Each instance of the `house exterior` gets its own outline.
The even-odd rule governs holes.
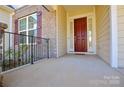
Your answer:
[[[0,49],[1,56],[0,54],[2,60],[0,60],[1,64],[0,71],[6,71],[1,73],[5,76],[5,81],[8,85],[12,83],[17,79],[22,79],[21,84],[24,78],[35,74],[31,73],[38,73],[38,78],[33,77],[37,84],[37,79],[45,81],[44,80],[48,81],[48,85],[50,83],[49,81],[53,76],[52,81],[57,77],[57,82],[63,78],[64,78],[62,82],[66,80],[70,82],[77,80],[78,81],[80,76],[77,75],[77,71],[79,73],[90,71],[89,74],[82,74],[83,77],[86,75],[86,79],[89,76],[102,75],[102,77],[106,78],[105,74],[106,75],[120,76],[118,84],[119,83],[123,85],[123,76],[121,79],[120,73],[124,73],[123,70],[119,72],[119,68],[123,68],[124,66],[124,42],[123,44],[124,38],[124,6],[116,5],[26,5],[14,10],[11,6],[0,6],[0,22],[4,23],[8,25],[7,29],[4,28],[6,32],[1,34],[4,38],[2,37],[1,50]],[[39,64],[32,66],[33,70],[29,67],[29,68],[20,71],[18,70],[13,73],[7,73],[10,72],[21,66],[22,66],[22,70],[24,65],[29,64],[34,64],[34,62],[43,62],[43,64]],[[74,72],[78,79],[73,80],[73,71],[76,70],[76,71]],[[11,50],[12,50],[12,54],[8,51],[8,56],[6,57],[6,50]],[[51,58],[50,60],[46,59],[46,60],[41,60],[44,58]],[[59,74],[56,77],[56,69]],[[63,73],[62,76],[60,75],[62,72],[66,75],[64,77]],[[98,62],[107,63],[104,65]],[[112,68],[117,68],[116,69],[113,75],[114,70]],[[0,32],[2,31],[1,28],[3,26],[0,26]],[[106,64],[108,64],[111,68],[109,68]],[[72,73],[72,77],[68,73]],[[23,50],[23,45],[27,45],[25,46]],[[47,75],[50,73],[51,77]],[[99,68],[98,74],[96,73]],[[70,53],[72,55],[66,55]],[[72,62],[67,63],[71,60]],[[27,82],[23,82],[25,84]],[[118,72],[119,74],[115,73]],[[85,62],[85,64],[82,63]],[[67,73],[64,72],[67,71]],[[83,80],[81,76],[82,81]],[[66,70],[61,70],[64,69]],[[93,68],[93,73],[92,71]]]
[[[124,56],[123,45],[123,12],[122,12],[124,8],[123,6],[112,6],[108,5],[100,6],[102,5],[96,6],[92,6],[94,5],[88,6],[75,6],[63,5],[65,6],[59,5],[51,5],[45,6],[37,5],[33,5],[31,6],[24,6],[20,8],[15,11],[15,15],[13,17],[13,31],[15,31],[15,20],[19,20],[25,18],[23,17],[29,16],[33,13],[38,13],[36,12],[41,11],[41,22],[40,24],[41,28],[41,32],[40,36],[44,38],[49,38],[50,40],[50,57],[60,57],[68,53],[75,54],[96,54],[108,64],[109,64],[113,67],[124,67],[124,63],[123,54]],[[83,32],[79,32],[79,33],[75,32],[78,28],[77,24],[78,25],[82,23],[79,21],[81,20],[85,20],[85,22],[81,24],[86,24],[85,25],[85,28],[78,27],[82,29],[88,31],[84,33]],[[80,40],[77,39],[81,39],[81,35],[77,36],[75,35],[80,33],[85,34],[84,35],[85,38],[82,38],[82,41]],[[85,19],[80,19],[80,18],[84,18]],[[82,42],[83,42],[84,43],[79,43]],[[40,20],[40,19],[36,19],[39,20]],[[80,38],[75,38],[78,37]]]
[[[22,34],[30,35],[30,33],[34,33],[32,35],[43,38],[49,38],[49,57],[53,58],[57,58],[69,53],[70,54],[84,54],[97,55],[108,64],[112,67],[116,68],[119,67],[124,67],[124,61],[123,57],[124,53],[123,48],[124,48],[123,43],[123,30],[124,16],[123,9],[124,11],[124,6],[98,5],[100,6],[90,5],[84,5],[86,6],[81,5],[77,6],[71,5],[27,5],[15,10],[11,8],[6,6],[0,6],[0,14],[1,22],[8,24],[8,29],[6,30],[10,32],[12,31],[15,33],[24,33]],[[14,41],[15,45],[16,39],[17,38],[13,37]],[[27,41],[25,42],[28,42],[28,38]]]

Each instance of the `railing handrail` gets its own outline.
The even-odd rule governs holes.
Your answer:
[[[5,31],[2,33],[7,33],[12,34],[25,36],[38,38],[40,39],[44,39],[49,40],[49,38],[45,38],[34,36],[21,34],[12,32]]]

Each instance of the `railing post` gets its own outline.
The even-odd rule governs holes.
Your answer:
[[[49,39],[47,39],[47,58],[49,58]]]

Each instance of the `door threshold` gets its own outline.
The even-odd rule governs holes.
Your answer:
[[[70,54],[81,55],[86,55],[88,54],[93,55],[97,53],[92,52],[67,52]]]
[[[75,55],[85,55],[87,54],[75,53]]]

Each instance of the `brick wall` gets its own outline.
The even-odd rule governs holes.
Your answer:
[[[55,11],[51,12],[48,12],[45,8],[40,5],[32,5],[28,6],[25,6],[15,11],[15,15],[13,17],[13,32],[15,27],[14,22],[14,20],[19,18],[30,14],[40,10],[41,12],[42,10],[42,37],[45,38],[49,38],[50,40],[50,57],[56,57],[56,25],[55,27],[56,21],[56,15]]]

